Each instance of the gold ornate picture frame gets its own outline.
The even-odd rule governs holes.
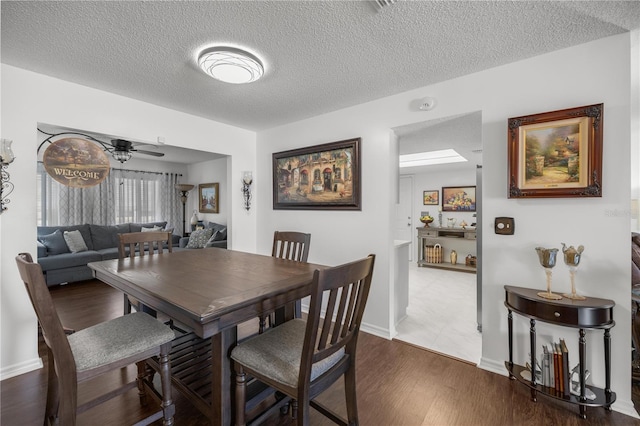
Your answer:
[[[513,118],[508,118],[508,198],[515,198],[602,197],[602,191],[603,103]]]

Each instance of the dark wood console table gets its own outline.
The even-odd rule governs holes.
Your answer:
[[[564,298],[560,300],[550,300],[537,296],[539,290],[505,285],[505,305],[508,310],[509,360],[505,364],[511,379],[515,379],[531,388],[532,401],[536,401],[536,396],[538,392],[551,397],[579,405],[581,417],[586,419],[586,406],[603,407],[610,410],[616,399],[616,394],[610,390],[611,374],[611,343],[610,330],[615,324],[613,313],[614,301],[606,299],[591,298],[581,301]],[[530,348],[531,356],[530,363],[533,369],[536,364],[536,332],[535,325],[537,320],[561,326],[579,328],[579,354],[580,396],[573,395],[565,396],[558,394],[552,389],[535,382],[536,376],[532,372],[530,381],[523,378],[520,373],[527,368],[513,363],[513,311],[530,319]],[[604,329],[605,379],[605,389],[585,385],[586,349],[585,329]],[[588,400],[585,395],[586,388],[590,389],[596,396],[595,400]]]

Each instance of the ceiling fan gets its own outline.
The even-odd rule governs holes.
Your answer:
[[[141,154],[149,155],[159,157],[163,157],[165,154],[161,152],[151,151],[136,149],[131,141],[126,140],[122,139],[112,139],[111,142],[112,148],[110,152],[115,159],[122,163],[127,162],[131,157],[131,152],[137,152]]]
[[[43,145],[47,143],[52,143],[53,138],[65,135],[77,135],[82,136],[101,145],[105,152],[109,153],[119,162],[124,163],[132,157],[132,152],[158,157],[162,157],[166,154],[162,152],[137,149],[135,143],[124,139],[111,139],[111,146],[99,139],[91,135],[83,133],[71,131],[72,132],[50,133],[38,128],[38,131],[48,136],[39,146],[37,151],[39,152]],[[145,146],[141,142],[140,146]]]

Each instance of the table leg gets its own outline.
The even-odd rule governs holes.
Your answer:
[[[610,329],[606,328],[604,332],[605,370],[605,393],[608,397],[611,393],[611,342]],[[610,405],[605,407],[610,410],[611,406]]]
[[[511,374],[513,367],[513,315],[512,311],[508,308],[508,332],[509,354],[509,365],[511,369],[509,376],[512,380],[516,378]]]
[[[230,352],[237,343],[237,327],[231,327],[211,337],[212,372],[211,391],[212,398],[211,405],[211,424],[217,426],[232,425],[232,405],[231,396],[233,393],[233,383],[232,376],[233,374],[230,357]]]
[[[534,387],[532,387],[531,392],[532,401],[537,401],[535,386],[536,384],[536,377],[535,373],[536,367],[536,329],[535,327],[536,323],[535,319],[530,319],[530,340],[531,362],[531,382]]]
[[[579,329],[579,360],[580,366],[579,371],[580,379],[580,401],[586,401],[586,386],[585,381],[586,359],[586,333],[584,329]],[[586,405],[580,405],[580,413],[582,418],[586,419]]]

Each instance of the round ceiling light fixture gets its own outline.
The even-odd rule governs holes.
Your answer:
[[[236,84],[250,83],[259,79],[264,73],[264,67],[261,60],[253,54],[237,48],[224,46],[216,46],[204,50],[199,54],[198,61],[199,66],[205,73],[218,80],[229,83]]]

